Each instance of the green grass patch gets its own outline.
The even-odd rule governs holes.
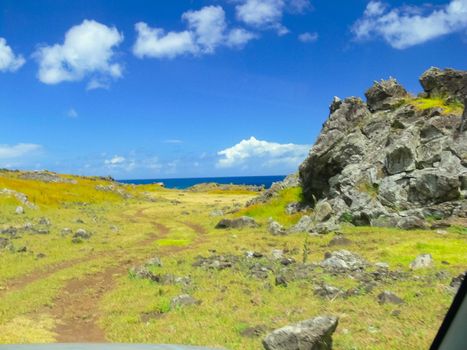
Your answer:
[[[292,225],[299,221],[302,214],[286,215],[285,209],[288,204],[292,202],[298,202],[302,201],[302,191],[301,186],[287,189],[278,192],[276,196],[266,203],[256,204],[243,209],[236,213],[237,216],[244,216],[242,215],[250,216],[261,221],[267,221],[270,217],[285,225]]]
[[[406,102],[411,105],[412,105],[419,110],[425,110],[433,108],[441,108],[444,115],[452,115],[461,116],[463,112],[464,107],[462,103],[458,102],[448,102],[444,99],[440,97],[434,97],[430,98],[419,98],[411,99]]]

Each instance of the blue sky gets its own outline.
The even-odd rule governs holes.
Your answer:
[[[0,0],[0,167],[49,170],[90,175],[111,175],[117,178],[149,178],[283,174],[292,172],[306,155],[328,115],[328,107],[332,97],[361,96],[374,80],[394,76],[412,93],[419,92],[418,76],[431,66],[467,69],[467,0],[388,2],[372,1],[280,0],[142,1]]]

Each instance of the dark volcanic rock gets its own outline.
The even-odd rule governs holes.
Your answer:
[[[331,316],[320,316],[310,320],[304,321],[278,329],[267,335],[263,341],[263,345],[266,350],[328,350],[332,349],[332,335],[336,329],[338,324],[338,318]]]
[[[371,88],[367,90],[365,94],[369,108],[373,111],[388,109],[392,108],[398,104],[406,98],[408,94],[406,90],[394,79],[390,78],[392,79],[387,80],[383,80],[380,82],[375,82]]]

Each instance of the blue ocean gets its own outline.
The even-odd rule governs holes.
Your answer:
[[[281,175],[279,176],[254,176],[232,177],[216,177],[194,178],[181,178],[159,179],[142,179],[118,180],[119,182],[129,184],[149,184],[162,182],[166,188],[183,189],[190,187],[197,184],[204,183],[232,184],[239,185],[256,185],[261,186],[262,184],[265,188],[269,188],[272,184],[274,182],[282,181],[286,176]]]

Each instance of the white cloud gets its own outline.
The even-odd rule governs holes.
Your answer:
[[[0,72],[15,72],[25,63],[25,59],[20,55],[15,55],[13,51],[9,45],[8,47],[6,40],[0,37]]]
[[[389,11],[387,6],[379,0],[372,0],[367,6],[362,18],[361,18],[352,26],[352,32],[357,40],[365,40],[377,37],[380,37],[393,47],[399,49],[404,49],[451,33],[460,32],[467,30],[467,0],[453,0],[444,6],[438,7],[428,12],[426,7],[406,7],[396,8]]]
[[[168,140],[164,140],[163,142],[169,144],[179,144],[183,143],[183,141],[178,139],[166,139]]]
[[[258,27],[269,26],[276,26],[281,20],[285,4],[284,0],[245,0],[244,2],[236,6],[236,15],[239,20],[244,22],[249,25]]]
[[[310,43],[314,42],[319,38],[318,33],[314,32],[310,33],[311,32],[307,32],[303,33],[298,36],[298,40],[304,43]]]
[[[221,156],[217,163],[217,167],[222,168],[227,168],[244,165],[249,161],[254,161],[256,166],[260,165],[267,167],[274,166],[280,164],[291,166],[297,166],[307,155],[311,147],[311,145],[285,144],[258,140],[254,137],[250,137],[231,147],[218,152],[218,156]]]
[[[123,69],[120,63],[114,63],[115,49],[123,40],[123,35],[114,27],[109,27],[93,20],[85,20],[80,24],[72,27],[67,31],[63,44],[57,44],[50,46],[45,46],[41,47],[36,51],[35,56],[39,64],[39,68],[38,77],[41,82],[48,84],[55,84],[66,81],[79,81],[90,75],[95,82],[112,78],[121,78]]]
[[[182,17],[188,24],[189,29],[195,34],[197,44],[204,51],[208,53],[212,53],[218,45],[224,41],[224,33],[226,29],[225,13],[221,6],[207,6],[198,11],[189,11],[184,13]]]
[[[69,118],[73,118],[73,119],[78,117],[78,113],[77,112],[74,108],[70,108],[67,113],[67,115]]]
[[[133,48],[133,54],[139,58],[149,57],[156,58],[171,58],[188,53],[195,54],[198,50],[198,49],[194,41],[193,35],[190,31],[174,32],[165,33],[164,29],[158,28],[151,28],[145,22],[140,22],[135,25],[135,28],[138,34],[136,42]]]
[[[126,158],[121,156],[116,155],[112,157],[112,158],[104,160],[104,164],[111,166],[116,166],[122,164],[126,161]]]
[[[0,159],[11,159],[23,157],[34,154],[41,150],[43,146],[36,144],[20,143],[15,145],[0,145]]]
[[[182,14],[182,18],[187,24],[187,29],[179,32],[167,32],[161,28],[152,28],[142,21],[134,25],[137,32],[137,39],[133,47],[133,53],[139,58],[149,57],[156,58],[173,58],[177,56],[189,54],[193,55],[212,54],[219,46],[242,47],[249,41],[257,37],[256,35],[244,29],[237,28],[229,31],[225,18],[225,12],[221,6],[207,6],[197,11],[188,11]]]
[[[247,44],[250,41],[259,37],[255,34],[242,28],[235,28],[230,31],[227,38],[227,45],[231,47],[234,47],[241,48]]]
[[[294,13],[302,13],[312,8],[311,3],[309,0],[288,0],[288,2],[287,4],[290,11]]]

